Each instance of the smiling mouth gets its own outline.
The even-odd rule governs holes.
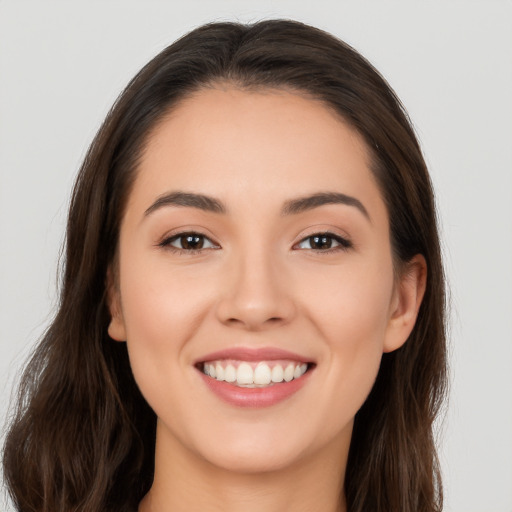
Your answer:
[[[236,387],[249,388],[263,388],[291,382],[299,379],[314,366],[314,364],[288,360],[270,361],[253,361],[231,360],[231,359],[206,361],[197,365],[198,369],[207,376],[217,381],[229,383]]]

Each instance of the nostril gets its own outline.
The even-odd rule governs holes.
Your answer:
[[[226,321],[226,323],[231,324],[235,324],[233,325],[239,324],[243,324],[245,323],[241,320],[233,317],[234,318],[228,318]]]

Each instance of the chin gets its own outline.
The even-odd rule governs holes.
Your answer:
[[[301,425],[292,425],[288,422],[284,425],[257,423],[250,425],[238,425],[221,431],[210,431],[208,436],[202,437],[198,443],[191,442],[197,454],[214,466],[230,472],[245,474],[267,473],[281,471],[298,466],[324,450],[338,450],[337,441],[340,437],[340,433],[329,429],[323,431],[304,421]],[[351,426],[345,433],[350,437]]]
[[[269,473],[284,470],[295,465],[299,464],[302,457],[298,450],[294,450],[289,447],[279,449],[257,446],[239,446],[238,443],[236,447],[228,446],[224,446],[222,453],[213,453],[207,455],[209,462],[213,465],[226,471],[241,474],[253,474]]]

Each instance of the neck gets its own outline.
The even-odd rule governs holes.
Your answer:
[[[343,492],[343,483],[348,452],[348,444],[345,439],[326,445],[322,453],[316,453],[314,457],[305,457],[287,468],[255,473],[240,473],[217,467],[188,450],[175,440],[162,439],[157,430],[157,441],[155,463],[155,477],[151,490],[140,504],[139,512],[188,512],[192,510],[207,510],[211,512],[288,512],[309,512],[313,511],[332,512],[347,512]]]

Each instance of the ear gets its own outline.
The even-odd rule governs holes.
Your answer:
[[[407,340],[414,327],[422,300],[425,292],[427,273],[427,267],[424,255],[418,254],[405,264],[395,288],[390,310],[390,316],[383,349],[384,352],[391,352],[401,347]]]
[[[108,333],[111,338],[116,341],[126,341],[126,332],[124,320],[122,312],[120,297],[120,292],[114,276],[114,271],[110,266],[107,272],[107,289],[108,307],[110,312],[111,318],[108,328]]]

